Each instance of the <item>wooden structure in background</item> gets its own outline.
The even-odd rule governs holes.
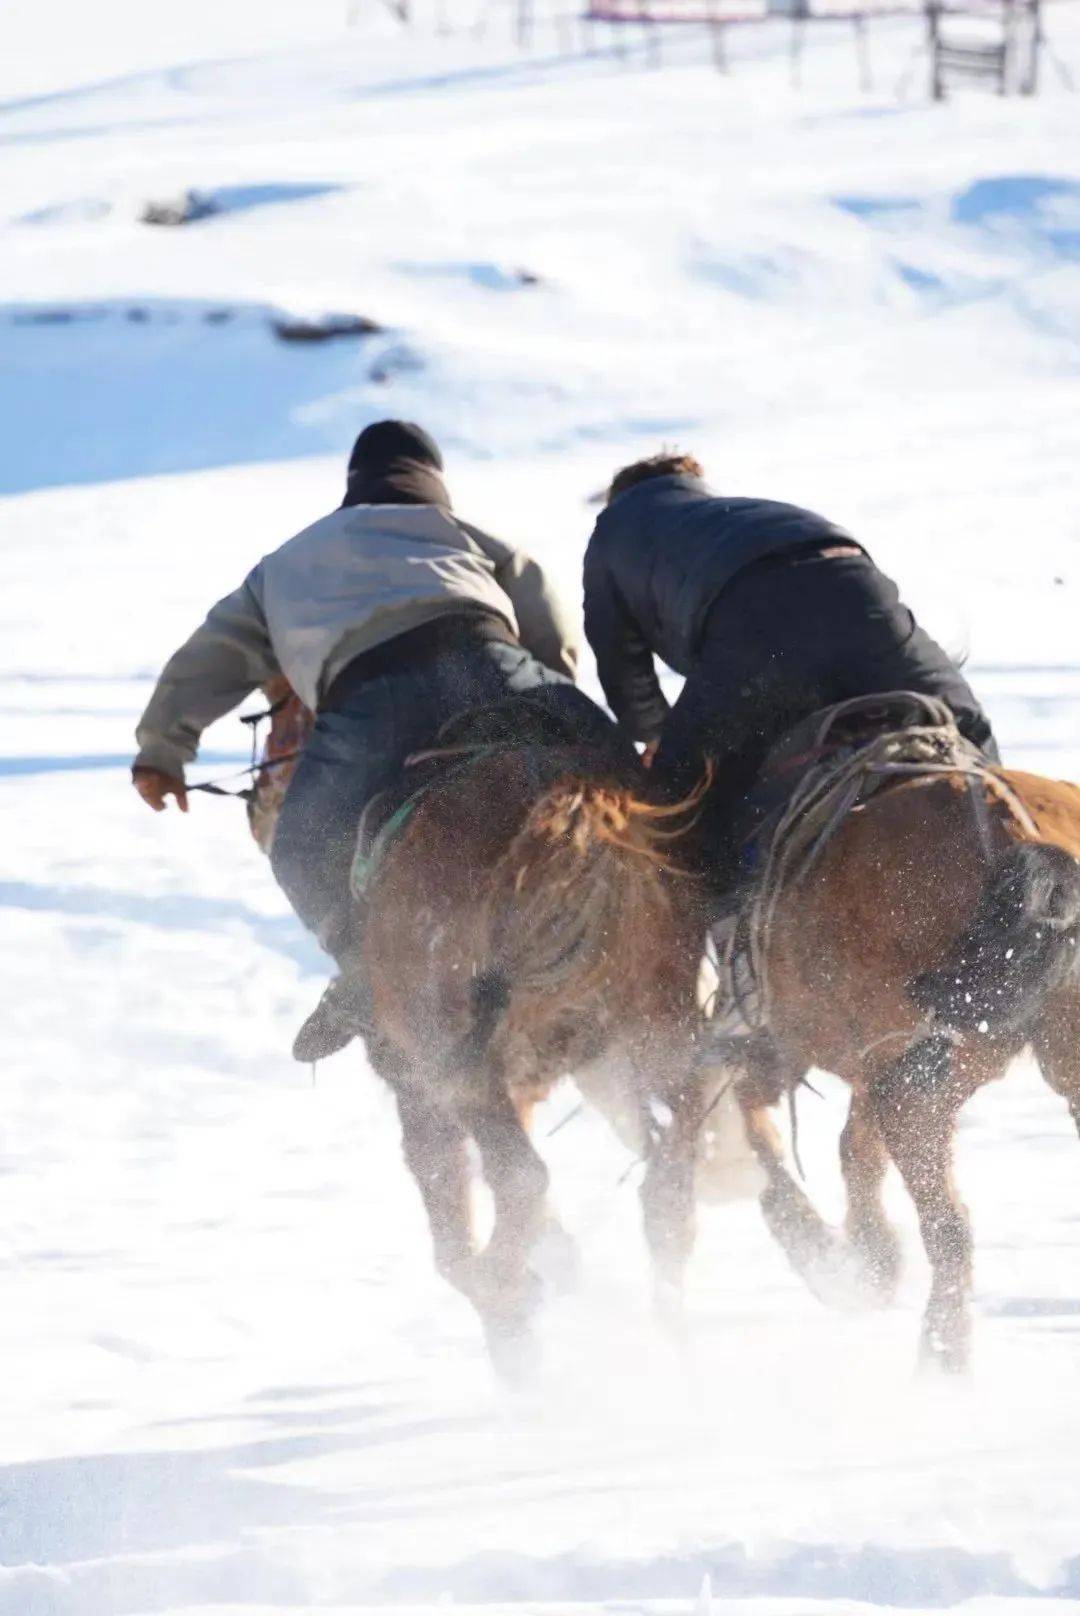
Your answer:
[[[1044,43],[1041,0],[585,0],[586,10],[573,9],[576,0],[378,0],[405,26],[432,26],[438,35],[479,38],[506,30],[522,52],[552,45],[561,56],[594,52],[601,40],[615,55],[642,58],[653,67],[662,65],[664,37],[696,26],[709,41],[714,63],[722,72],[728,68],[727,27],[787,18],[791,25],[791,70],[794,83],[799,84],[810,22],[832,21],[851,24],[862,87],[870,90],[869,27],[873,20],[907,15],[926,19],[923,44],[916,54],[930,57],[930,95],[941,101],[955,84],[984,84],[1000,94],[1034,95],[1039,85],[1040,56]],[[365,0],[346,0],[347,19],[354,23]],[[1065,87],[1074,89],[1071,74],[1051,55]]]
[[[714,62],[718,69],[726,71],[728,63],[724,32],[729,24],[763,21],[768,15],[768,0],[595,0],[585,14],[587,22],[609,25],[622,31],[635,26],[642,31],[648,59],[654,66],[660,64],[664,31],[673,26],[698,26],[708,30]]]
[[[940,0],[928,0],[926,11],[931,68],[931,97],[943,101],[953,83],[980,83],[1000,94],[1033,95],[1037,89],[1042,28],[1040,0],[999,0],[989,5],[980,5],[977,0],[969,0],[966,5],[942,4]]]

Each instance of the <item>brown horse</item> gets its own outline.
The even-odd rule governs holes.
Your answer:
[[[965,1366],[970,1348],[971,1226],[953,1178],[953,1136],[958,1113],[969,1098],[1030,1044],[1048,1084],[1065,1098],[1080,1129],[1080,787],[1006,770],[975,772],[960,768],[897,779],[845,817],[818,863],[780,891],[766,941],[769,1035],[753,1041],[739,1091],[749,1138],[769,1178],[762,1204],[770,1226],[796,1267],[819,1292],[856,1277],[867,1299],[888,1300],[898,1279],[899,1247],[881,1204],[882,1181],[891,1159],[915,1204],[933,1279],[923,1330],[923,1357],[951,1371]],[[823,1223],[786,1168],[769,1109],[814,1066],[838,1074],[854,1091],[840,1150],[848,1207],[843,1241]]]
[[[374,1027],[368,1053],[398,1099],[405,1157],[425,1200],[438,1270],[478,1309],[496,1365],[513,1375],[530,1355],[530,1321],[540,1290],[528,1260],[538,1236],[554,1227],[545,1208],[549,1172],[528,1137],[531,1112],[563,1075],[615,1052],[625,1061],[634,1106],[650,1118],[655,1139],[642,1189],[645,1228],[661,1286],[677,1292],[692,1236],[694,1143],[701,1109],[696,1063],[698,1028],[694,991],[702,931],[695,886],[676,870],[670,851],[687,814],[641,801],[645,777],[632,752],[613,769],[610,746],[565,741],[555,745],[510,743],[464,747],[416,798],[403,828],[378,859],[370,885],[364,951],[373,991]],[[470,1205],[469,1140],[474,1141],[495,1206],[494,1230],[484,1250],[478,1253]]]

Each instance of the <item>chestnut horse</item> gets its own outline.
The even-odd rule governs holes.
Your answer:
[[[520,739],[529,718],[527,697],[496,710],[500,739],[448,744],[440,772],[413,797],[406,821],[376,860],[368,886],[364,954],[373,994],[372,1064],[396,1092],[406,1159],[425,1201],[438,1269],[478,1311],[496,1367],[513,1376],[528,1362],[539,1283],[529,1266],[530,1251],[544,1230],[560,1235],[545,1209],[548,1171],[529,1138],[530,1113],[561,1077],[611,1053],[623,1058],[634,1105],[651,1123],[655,1138],[641,1192],[646,1234],[661,1292],[677,1294],[692,1237],[694,1148],[701,1112],[695,984],[703,933],[697,889],[675,866],[671,847],[687,820],[687,811],[653,807],[642,799],[646,777],[633,751],[592,703],[575,691],[576,702],[592,709],[591,734],[582,740],[577,722],[557,740]],[[494,1233],[478,1253],[470,1205],[469,1140],[474,1141],[495,1206]]]
[[[769,1032],[752,1040],[739,1090],[748,1136],[770,1180],[761,1201],[767,1220],[795,1266],[819,1293],[856,1279],[866,1300],[888,1300],[898,1280],[899,1247],[880,1200],[887,1164],[894,1162],[915,1205],[933,1279],[921,1338],[924,1359],[951,1371],[964,1368],[969,1354],[972,1233],[953,1175],[953,1137],[959,1110],[980,1087],[1003,1074],[1011,1060],[1030,1044],[1048,1084],[1065,1099],[1080,1130],[1080,787],[1010,770],[960,766],[897,777],[847,814],[816,864],[780,888],[765,942]],[[851,1085],[853,1097],[840,1148],[848,1205],[843,1241],[824,1224],[788,1171],[768,1110],[813,1067],[831,1071]]]

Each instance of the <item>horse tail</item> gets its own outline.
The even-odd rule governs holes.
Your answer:
[[[1020,843],[996,859],[969,925],[944,966],[916,977],[908,989],[914,1001],[952,1031],[1007,1034],[1028,1033],[1050,994],[1076,971],[1080,957],[1080,862],[1060,848],[1047,842]]]
[[[473,980],[471,990],[471,1021],[465,1037],[452,1048],[445,1062],[446,1070],[451,1073],[474,1071],[481,1063],[500,1020],[510,1001],[510,983],[505,971],[498,969],[486,969],[477,973]]]
[[[576,995],[600,984],[608,971],[633,969],[627,962],[636,946],[649,946],[650,925],[670,902],[671,880],[683,873],[673,857],[672,844],[686,833],[705,793],[707,781],[677,805],[654,805],[638,799],[631,788],[570,777],[559,782],[536,803],[499,864],[493,885],[488,928],[488,960],[483,975],[508,983],[513,990],[547,995],[571,991]]]

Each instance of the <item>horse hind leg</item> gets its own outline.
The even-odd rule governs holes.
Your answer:
[[[982,1080],[963,1067],[947,1035],[924,1037],[873,1079],[870,1091],[881,1134],[913,1200],[932,1273],[932,1285],[923,1323],[922,1362],[955,1373],[966,1369],[970,1350],[970,1296],[972,1281],[972,1238],[969,1214],[959,1196],[953,1174],[953,1142],[957,1113]]]
[[[514,1384],[526,1382],[535,1366],[537,1352],[531,1320],[541,1300],[542,1284],[528,1260],[546,1221],[549,1174],[509,1098],[501,1093],[484,1105],[469,1109],[468,1125],[480,1151],[485,1176],[495,1203],[495,1224],[487,1248],[470,1262],[462,1284],[480,1315],[493,1365],[501,1377]]]
[[[695,1167],[697,1134],[702,1114],[699,1087],[691,1077],[682,1090],[650,1108],[655,1133],[647,1152],[647,1167],[640,1191],[643,1225],[652,1265],[655,1310],[660,1321],[679,1334],[682,1327],[685,1276],[696,1235]]]
[[[883,1208],[881,1193],[890,1155],[876,1115],[874,1104],[865,1088],[854,1089],[849,1114],[840,1142],[841,1166],[848,1198],[845,1228],[854,1265],[853,1280],[859,1283],[862,1299],[880,1305],[890,1302],[896,1291],[902,1257],[898,1237]]]
[[[540,1282],[526,1266],[527,1255],[544,1222],[547,1172],[509,1102],[471,1115],[468,1127],[480,1150],[486,1178],[495,1200],[496,1224],[487,1249],[477,1255],[472,1216],[472,1179],[465,1122],[432,1106],[404,1085],[396,1090],[405,1159],[421,1191],[431,1229],[436,1267],[442,1276],[472,1304],[480,1318],[494,1367],[502,1377],[516,1384],[525,1378],[535,1356],[528,1324],[539,1297]]]
[[[841,1282],[844,1263],[844,1245],[836,1231],[828,1225],[791,1174],[772,1112],[803,1073],[786,1069],[772,1041],[766,1036],[755,1035],[744,1055],[745,1068],[735,1087],[748,1142],[767,1178],[760,1200],[764,1221],[793,1268],[820,1300],[831,1306],[846,1303],[845,1287]]]
[[[679,1338],[683,1334],[685,1276],[696,1238],[696,1178],[698,1139],[708,1108],[705,1097],[708,1079],[700,1064],[694,1025],[680,1016],[654,1022],[645,1038],[630,1050],[647,1167],[639,1190],[643,1227],[651,1263],[654,1309],[659,1322]]]
[[[1053,997],[1046,1006],[1032,1040],[1033,1048],[1045,1081],[1054,1091],[1065,1099],[1078,1134],[1080,1134],[1080,994],[1075,987],[1071,986]]]
[[[436,1268],[454,1286],[462,1290],[461,1277],[474,1253],[472,1214],[471,1175],[465,1131],[457,1121],[430,1106],[407,1088],[399,1088],[396,1095],[402,1130],[403,1154],[423,1198],[431,1230]]]
[[[577,1243],[545,1200],[530,1252],[530,1267],[543,1282],[546,1289],[556,1294],[567,1294],[579,1289],[582,1275],[581,1255]],[[531,1098],[514,1100],[514,1108],[525,1134],[531,1138],[533,1114],[538,1100]]]

